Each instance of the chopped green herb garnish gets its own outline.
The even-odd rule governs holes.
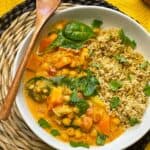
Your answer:
[[[96,78],[96,77],[92,75],[92,72],[89,72],[88,71],[87,76],[80,78],[80,89],[83,93],[84,96],[91,96],[95,94],[96,94],[97,88],[99,84],[99,82]]]
[[[92,25],[93,28],[98,28],[104,23],[100,20],[95,20],[97,19],[93,20]]]
[[[122,87],[122,83],[119,81],[115,80],[111,80],[109,84],[109,88],[113,91],[117,91],[118,89]]]
[[[150,64],[148,61],[143,62],[141,65],[140,63],[140,68],[142,69],[146,69]]]
[[[77,94],[77,91],[73,91],[70,97],[70,102],[73,104],[75,104],[80,101],[80,99]]]
[[[90,66],[95,68],[99,68],[102,67],[102,64],[96,63],[91,63]]]
[[[89,145],[88,144],[81,141],[82,142],[70,141],[70,145],[73,147],[82,147],[89,148]]]
[[[49,122],[42,118],[41,117],[38,121],[38,124],[43,128],[50,128],[51,126],[49,123]]]
[[[119,36],[122,41],[123,44],[130,46],[134,49],[136,46],[136,42],[135,41],[130,39],[130,38],[126,36],[122,28],[119,32]]]
[[[79,114],[81,115],[85,113],[89,107],[89,105],[87,101],[80,98],[78,96],[76,91],[73,91],[71,95],[70,100],[71,104],[74,104],[79,110]]]
[[[94,53],[93,49],[90,49],[88,50],[89,56],[92,56]]]
[[[99,133],[97,134],[96,143],[98,145],[104,145],[106,140],[107,136],[101,133]]]
[[[87,72],[87,76],[82,77],[78,78],[61,77],[58,76],[58,77],[51,78],[51,82],[52,80],[53,84],[60,85],[65,85],[71,89],[71,90],[80,91],[82,92],[84,96],[91,96],[95,94],[96,94],[98,86],[99,86],[99,81],[95,78],[97,77],[93,76],[92,72]]]
[[[141,122],[136,118],[130,118],[129,120],[129,124],[132,126],[136,125],[137,124]]]
[[[85,113],[89,107],[89,105],[87,101],[86,100],[82,100],[82,99],[76,103],[76,107],[79,109],[79,113],[80,115],[85,114]]]
[[[122,55],[116,55],[115,58],[119,63],[127,63],[129,61]]]
[[[150,96],[150,85],[149,84],[145,84],[147,85],[144,87],[144,93],[146,96]]]
[[[131,82],[132,81],[132,77],[131,74],[128,74],[127,79]]]
[[[60,134],[60,132],[56,129],[52,129],[50,133],[54,136],[59,136]]]
[[[111,109],[116,108],[119,106],[121,101],[120,102],[120,98],[115,96],[114,98],[113,96],[110,102],[110,107]]]

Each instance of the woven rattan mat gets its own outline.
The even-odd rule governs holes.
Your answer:
[[[28,0],[22,5],[18,6],[4,17],[0,19],[0,21],[4,21],[4,23],[0,23],[0,33],[4,33],[1,35],[0,42],[0,104],[2,104],[7,92],[7,90],[11,82],[11,67],[15,58],[15,56],[18,50],[19,45],[23,39],[31,29],[33,26],[35,18],[35,10],[34,12],[35,4],[32,0]],[[48,150],[53,149],[44,143],[36,136],[33,133],[27,126],[22,119],[16,107],[15,103],[12,110],[12,113],[8,121],[1,121],[0,126],[0,149],[5,150]],[[149,132],[144,138],[131,147],[127,149],[132,150],[144,150],[145,145],[149,140],[150,142],[149,136]],[[63,3],[60,7],[58,11],[62,11],[60,10],[63,9],[70,7],[72,7],[76,6],[70,3]],[[114,8],[106,3],[101,2],[101,4],[99,4],[100,0],[96,0],[96,5],[98,4],[102,5],[102,6]],[[80,4],[81,4],[85,1],[84,0],[80,0]],[[86,4],[91,4],[90,1],[86,1]],[[25,6],[25,4],[29,4],[27,8],[23,6]],[[11,20],[15,20],[12,23]]]

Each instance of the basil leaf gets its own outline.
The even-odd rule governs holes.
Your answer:
[[[47,47],[45,51],[47,51],[51,49],[53,49],[57,47],[69,48],[74,49],[78,49],[82,48],[82,47],[84,43],[82,42],[76,42],[72,40],[68,39],[64,36],[62,31],[60,31],[56,40],[54,40],[54,42]]]
[[[109,84],[109,88],[113,91],[117,91],[118,89],[122,87],[122,83],[119,81],[115,80],[111,80]]]
[[[129,46],[132,46],[130,47],[134,49],[136,46],[136,42],[135,41],[130,39],[130,38],[126,36],[122,28],[119,32],[119,36],[122,41],[122,43]]]
[[[150,85],[149,84],[145,84],[147,85],[144,87],[144,93],[146,96],[150,96]]]
[[[142,69],[146,69],[150,64],[148,61],[143,62],[141,65],[140,63],[140,68]]]
[[[94,21],[93,19],[92,26],[94,28],[99,28],[103,23],[103,21],[95,19]]]
[[[38,120],[38,124],[43,128],[50,128],[51,126],[45,119],[41,118]]]
[[[75,22],[71,22],[66,25],[63,31],[64,36],[69,39],[73,41],[77,41],[82,42],[87,40],[93,36],[94,34],[93,30],[87,25],[80,22],[74,21]]]
[[[96,144],[99,145],[104,145],[106,140],[107,136],[101,133],[98,133],[96,140]]]
[[[137,124],[141,122],[136,118],[130,118],[129,120],[129,124],[132,126],[136,125]]]
[[[122,55],[116,55],[115,58],[119,63],[124,63],[128,62],[126,58]]]
[[[70,145],[73,147],[82,147],[89,148],[89,145],[88,144],[81,141],[82,142],[70,141]]]
[[[110,102],[110,107],[111,109],[116,108],[120,105],[120,98],[115,96],[114,98],[113,96]]]
[[[50,133],[54,136],[59,136],[60,134],[60,132],[56,129],[52,129]]]

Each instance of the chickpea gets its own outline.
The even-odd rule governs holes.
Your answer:
[[[90,133],[90,134],[92,137],[96,137],[97,136],[97,132],[96,129],[93,128]]]
[[[82,125],[82,129],[85,131],[89,131],[91,128],[93,124],[93,121],[91,117],[89,117],[85,116],[84,118],[83,116]]]
[[[49,76],[48,72],[46,71],[38,71],[40,72],[36,72],[36,76],[42,76],[46,77]]]
[[[63,69],[62,72],[63,76],[65,73],[65,75],[69,74],[69,70],[67,69]]]
[[[75,137],[78,139],[82,137],[82,134],[80,130],[75,130]]]
[[[47,89],[43,89],[43,93],[48,93],[48,90]]]
[[[112,121],[114,124],[119,125],[120,124],[120,120],[117,118],[113,118]]]
[[[76,77],[76,72],[74,71],[70,71],[70,76],[74,77],[75,75]]]
[[[30,91],[31,90],[34,88],[34,84],[31,84],[29,87]]]
[[[75,118],[73,122],[73,125],[76,126],[81,126],[82,122],[81,118]]]
[[[41,89],[40,88],[36,88],[36,92],[39,93],[41,92]]]
[[[41,67],[42,69],[47,71],[48,69],[49,71],[49,64],[47,63],[43,63]]]
[[[75,113],[79,113],[79,109],[76,107],[74,107],[73,110]]]
[[[70,127],[70,128],[67,129],[66,132],[68,136],[74,136],[75,134],[75,129]]]
[[[68,141],[69,140],[69,136],[65,133],[61,133],[61,139],[65,141]]]
[[[62,121],[62,122],[65,126],[69,126],[71,123],[71,119],[69,118],[64,118]]]
[[[95,28],[93,31],[93,32],[98,33],[100,32],[100,29],[99,28]]]
[[[69,88],[65,87],[64,90],[64,94],[66,95],[70,95],[71,94],[71,90]]]
[[[63,97],[64,101],[68,102],[70,100],[70,96],[66,95],[64,96]]]
[[[68,118],[73,119],[74,118],[74,114],[72,113],[71,112],[68,116]]]

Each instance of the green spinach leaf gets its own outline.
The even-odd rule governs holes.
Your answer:
[[[80,100],[80,99],[77,94],[77,91],[73,91],[70,97],[70,102],[73,104],[75,104],[79,102]]]
[[[96,140],[96,144],[99,145],[104,145],[106,140],[107,136],[101,133],[98,133]]]
[[[73,91],[70,97],[70,103],[75,105],[79,110],[79,115],[81,115],[85,113],[89,107],[89,105],[87,101],[82,99],[78,97],[77,92],[78,91]]]
[[[82,142],[70,141],[70,145],[73,147],[82,147],[89,148],[89,145],[88,144],[81,141]]]
[[[119,63],[127,63],[129,61],[122,55],[116,55],[115,58]]]
[[[77,41],[82,42],[87,40],[93,36],[94,34],[93,30],[87,25],[77,21],[73,21],[73,22],[68,23],[65,27],[63,31],[64,36],[68,39],[72,40],[73,41]]]
[[[103,23],[103,21],[95,19],[94,21],[93,19],[92,26],[94,28],[99,28]]]
[[[136,118],[130,118],[129,120],[129,124],[132,126],[136,125],[137,124],[141,122]]]
[[[50,128],[52,126],[47,122],[49,121],[44,120],[46,119],[40,118],[38,121],[39,126],[41,126],[43,128]]]
[[[144,70],[145,69],[150,65],[150,63],[147,61],[143,62],[141,65],[140,63],[140,68]]]
[[[64,36],[62,31],[60,31],[57,38],[56,37],[56,41],[55,39],[54,42],[47,47],[45,51],[48,51],[53,49],[57,47],[69,48],[74,49],[78,49],[82,48],[82,47],[84,43],[83,41],[81,42],[76,42],[67,38]]]
[[[111,109],[116,108],[119,106],[121,101],[120,102],[120,98],[115,96],[114,98],[113,96],[110,102],[110,107]]]
[[[149,84],[145,84],[147,85],[144,87],[144,93],[146,96],[150,96],[150,85]]]
[[[118,89],[122,87],[122,83],[120,81],[116,80],[111,80],[109,84],[109,88],[113,91],[117,91]]]
[[[130,46],[134,49],[136,46],[136,42],[135,41],[130,39],[130,38],[126,36],[122,28],[119,32],[119,36],[122,41],[123,44]]]
[[[60,134],[60,132],[56,129],[52,129],[50,133],[54,136],[59,136]]]
[[[80,99],[80,101],[79,101],[75,104],[76,106],[79,110],[79,115],[81,115],[85,113],[89,107],[89,105],[87,101],[85,100]]]

